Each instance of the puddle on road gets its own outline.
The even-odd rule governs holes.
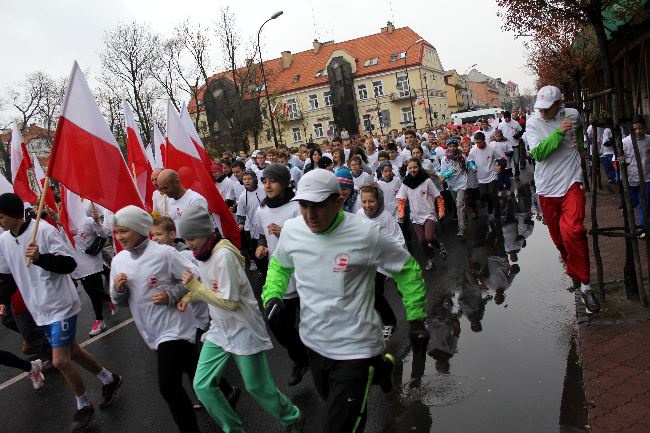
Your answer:
[[[472,222],[466,242],[460,243],[450,235],[454,230],[441,230],[451,255],[446,264],[436,269],[428,282],[430,312],[427,321],[430,337],[429,346],[406,353],[394,376],[395,387],[392,404],[395,425],[391,431],[443,431],[447,433],[520,433],[580,432],[584,422],[581,376],[575,351],[569,354],[575,332],[574,296],[564,289],[570,284],[558,260],[558,254],[544,225],[536,217],[532,187],[525,185],[518,188],[518,195],[501,201],[502,218],[491,222],[484,216]]]

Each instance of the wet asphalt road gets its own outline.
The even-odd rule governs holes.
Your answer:
[[[376,387],[371,391],[366,432],[498,432],[559,432],[560,406],[570,337],[573,330],[573,296],[564,289],[569,283],[562,270],[545,226],[537,221],[518,257],[519,272],[515,274],[502,302],[495,303],[493,284],[488,276],[486,285],[468,284],[473,274],[468,269],[484,266],[486,256],[500,254],[499,227],[483,216],[474,222],[466,242],[457,241],[455,222],[447,221],[442,225],[441,236],[449,251],[448,261],[425,273],[431,320],[448,327],[446,336],[454,335],[457,347],[449,361],[448,372],[437,372],[434,359],[427,355],[413,357],[408,345],[408,327],[400,301],[392,283],[387,283],[387,296],[398,317],[398,331],[387,348],[404,362],[395,371],[393,392],[385,395]],[[141,432],[164,433],[177,431],[157,388],[155,356],[144,344],[134,325],[130,323],[115,332],[89,344],[87,348],[108,368],[124,375],[125,383],[111,408],[98,413],[88,432]],[[39,392],[34,391],[28,378],[0,389],[0,432],[67,432],[74,410],[74,401],[59,373],[53,372],[46,375],[46,386]],[[268,355],[276,383],[306,415],[306,432],[320,432],[323,404],[314,390],[309,373],[297,387],[286,386],[291,364],[283,348],[277,345]],[[237,408],[248,432],[274,433],[285,431],[244,392]],[[77,334],[79,342],[85,340],[93,318],[89,300],[82,290],[82,307]],[[19,353],[21,337],[0,326],[0,348]],[[516,201],[511,200],[511,209],[529,208],[527,181],[530,177],[530,168],[522,173],[522,185]],[[97,402],[101,391],[99,380],[82,371],[91,399]],[[220,432],[204,410],[197,413],[203,432]],[[115,317],[106,316],[111,327],[130,319],[128,309],[124,308]],[[0,365],[0,387],[20,372]],[[232,363],[226,375],[233,384],[241,385],[241,379]],[[473,332],[469,318],[480,322],[482,331]],[[513,262],[506,259],[506,267],[511,270]]]

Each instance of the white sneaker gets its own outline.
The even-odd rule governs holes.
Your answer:
[[[254,261],[250,261],[250,265],[249,270],[252,271],[257,271],[258,268],[257,267],[255,262]]]
[[[107,326],[106,327],[106,323],[104,320],[100,321],[99,320],[95,320],[92,327],[91,331],[89,332],[89,336],[95,336],[99,334],[105,330]]]
[[[383,327],[382,332],[384,340],[385,341],[390,341],[392,338],[396,328],[395,326],[387,325]]]
[[[31,362],[32,366],[32,371],[29,372],[28,375],[32,382],[34,389],[38,390],[44,386],[44,377],[42,373],[42,361],[39,359]]]

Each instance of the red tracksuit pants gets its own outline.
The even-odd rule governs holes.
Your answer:
[[[586,197],[581,183],[574,183],[563,197],[548,197],[540,196],[539,199],[545,221],[552,239],[559,251],[566,264],[566,274],[586,285],[590,282],[590,266],[587,233],[584,225]]]

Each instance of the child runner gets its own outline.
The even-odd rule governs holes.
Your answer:
[[[365,185],[360,189],[360,193],[363,209],[359,210],[357,213],[379,224],[380,228],[384,229],[386,234],[398,242],[400,246],[406,249],[405,241],[400,228],[394,216],[385,208],[383,194],[380,188],[375,184]],[[379,314],[383,324],[382,334],[385,341],[389,341],[392,337],[396,329],[397,323],[396,317],[390,305],[384,296],[385,281],[389,274],[385,271],[379,268],[375,276],[375,298],[374,307]]]
[[[497,175],[502,171],[504,164],[504,160],[500,158],[499,154],[495,147],[487,144],[485,140],[485,135],[480,131],[474,135],[475,146],[471,147],[467,160],[475,163],[480,192],[481,200],[487,202],[488,212],[491,215],[496,210],[499,215],[497,196]]]
[[[124,249],[113,258],[111,270],[111,296],[116,304],[127,300],[139,333],[146,344],[157,353],[157,371],[160,393],[167,403],[173,418],[181,432],[196,433],[199,429],[191,400],[182,385],[184,372],[193,380],[196,369],[197,353],[194,346],[197,326],[191,308],[183,312],[177,310],[175,304],[170,304],[170,299],[181,284],[182,273],[189,269],[198,272],[194,264],[172,247],[158,244],[149,240],[152,218],[147,212],[135,206],[127,206],[114,214],[114,235]]]
[[[397,212],[398,206],[396,197],[402,183],[401,179],[393,174],[393,166],[388,162],[382,162],[377,169],[377,183],[383,194],[385,208],[394,219],[397,219]]]
[[[503,167],[498,173],[497,180],[498,197],[504,197],[510,194],[511,185],[510,174],[507,168],[510,164],[510,158],[513,153],[512,148],[500,129],[496,129],[491,137],[492,141],[488,145],[494,146],[498,154],[499,162],[500,160]]]
[[[354,187],[353,175],[348,168],[344,167],[335,172],[339,181],[341,192],[341,196],[343,197],[344,201],[343,209],[345,212],[356,213],[361,209],[361,203],[358,195],[358,191]]]
[[[263,180],[266,197],[255,213],[255,223],[259,238],[256,256],[261,259],[272,255],[278,243],[284,222],[300,215],[298,204],[290,200],[294,197],[294,192],[290,186],[291,176],[288,168],[280,164],[274,164],[267,167],[264,171]],[[295,281],[291,281],[290,288],[284,295],[285,309],[269,321],[269,327],[280,344],[287,349],[289,356],[294,363],[288,383],[291,387],[300,383],[308,368],[308,360],[306,348],[300,338],[297,327],[297,319],[300,303],[295,287]],[[266,259],[261,271],[265,279],[268,266],[268,260]]]
[[[258,268],[256,264],[255,251],[259,235],[255,229],[254,216],[256,211],[266,196],[263,186],[259,185],[257,175],[251,170],[246,170],[243,175],[243,183],[246,190],[238,197],[238,202],[236,216],[237,221],[242,232],[242,251],[248,256],[250,264],[249,271],[257,271]]]
[[[358,190],[364,185],[374,182],[373,176],[362,170],[362,164],[363,162],[360,156],[356,155],[352,156],[348,162],[348,166],[353,176],[354,188]]]
[[[203,337],[204,342],[193,383],[194,389],[207,410],[225,433],[238,433],[243,431],[242,421],[228,403],[222,392],[215,389],[213,384],[219,382],[230,358],[234,358],[247,390],[257,402],[291,432],[301,432],[304,421],[298,408],[283,394],[278,390],[273,381],[266,353],[272,346],[249,281],[244,271],[244,259],[228,240],[223,240],[213,231],[211,219],[207,210],[195,207],[186,211],[180,219],[180,230],[199,263],[199,272],[186,271],[182,281],[191,292],[178,305],[179,310],[185,310],[187,303],[192,301],[192,291],[208,290],[214,297],[209,307],[212,320],[210,328]],[[198,281],[195,275],[200,275],[202,282]]]
[[[78,369],[72,360],[96,376],[103,383],[102,398],[99,407],[103,409],[110,405],[123,381],[122,377],[107,370],[96,361],[94,357],[79,346],[75,339],[77,315],[80,311],[80,303],[78,293],[69,275],[77,266],[70,250],[64,243],[57,230],[45,221],[40,222],[35,241],[30,242],[36,222],[29,218],[25,221],[23,202],[18,195],[11,193],[0,194],[0,225],[6,231],[0,235],[0,278],[7,287],[19,286],[25,302],[37,325],[42,327],[52,347],[52,363],[63,375],[75,396],[77,409],[71,429],[73,432],[84,429],[92,420],[94,412]],[[32,261],[31,266],[27,267],[25,263],[26,257]]]
[[[411,158],[408,162],[407,167],[408,173],[397,195],[398,203],[398,221],[402,222],[404,219],[406,204],[410,204],[410,220],[419,242],[423,253],[427,259],[424,269],[431,270],[434,266],[434,246],[439,249],[442,260],[446,260],[447,252],[444,245],[437,240],[435,228],[437,220],[434,201],[438,208],[438,217],[443,218],[445,212],[444,201],[437,187],[422,168],[419,159]]]
[[[465,194],[467,186],[467,163],[465,157],[458,147],[458,141],[450,139],[447,142],[447,151],[441,162],[441,172],[446,181],[456,206],[458,223],[458,231],[457,236],[464,237],[465,233]]]
[[[473,219],[478,218],[479,202],[480,198],[479,185],[476,169],[476,166],[473,161],[467,161],[466,203],[473,212]],[[464,136],[461,141],[460,145],[464,156],[467,158],[469,154],[471,146],[471,140],[469,136]]]

